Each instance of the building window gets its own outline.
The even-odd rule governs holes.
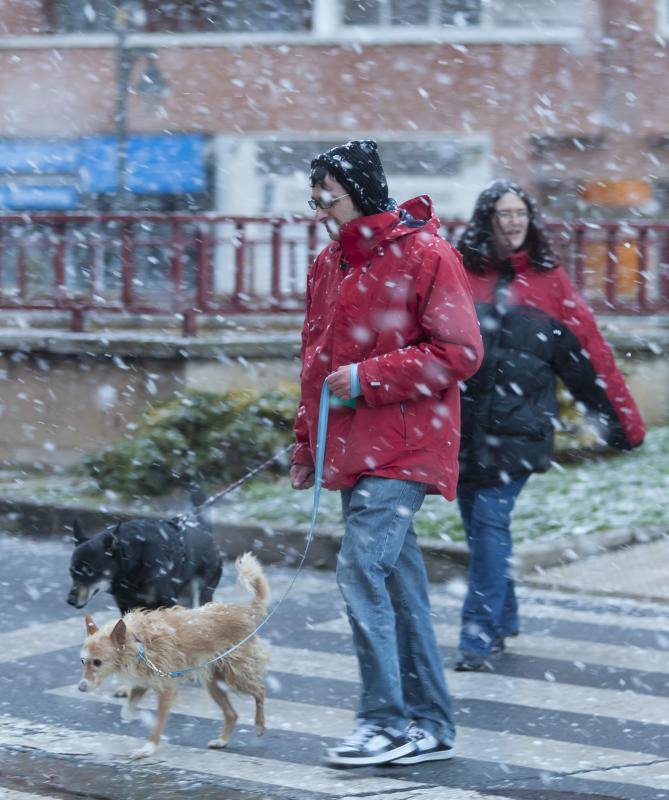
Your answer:
[[[210,33],[303,32],[311,29],[311,0],[254,0],[253,4],[240,0],[161,0],[144,0],[139,4],[145,18],[140,31],[150,33]],[[114,17],[119,4],[117,0],[54,0],[52,8],[53,26],[57,33],[111,32],[114,28]]]
[[[342,23],[346,26],[393,27],[400,26],[421,27],[442,26],[492,28],[533,28],[543,26],[570,28],[578,26],[579,14],[583,5],[582,0],[342,0]]]
[[[412,141],[385,141],[380,144],[381,154],[386,171],[395,175],[408,176],[440,175],[444,177],[452,177],[462,173],[464,160],[467,156],[467,149],[461,144],[449,139],[444,140]],[[310,162],[314,155],[339,145],[343,142],[339,140],[314,142],[298,141],[262,142],[258,144],[257,161],[258,171],[264,174],[283,175],[308,174]]]
[[[477,194],[490,178],[490,157],[488,137],[471,135],[467,137],[434,135],[410,140],[397,137],[377,137],[380,155],[387,175],[391,195],[401,202],[420,194],[430,194],[440,215],[450,217],[469,217]],[[309,196],[309,165],[314,156],[345,141],[345,137],[313,139],[250,140],[234,145],[234,152],[219,148],[218,162],[221,172],[219,209],[227,213],[266,213],[311,215],[306,202]]]

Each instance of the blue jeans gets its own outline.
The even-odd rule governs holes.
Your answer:
[[[468,587],[462,611],[462,627],[460,637],[460,651],[478,656],[489,656],[492,645],[506,637],[518,632],[519,623],[514,581],[511,574],[512,541],[510,527],[510,517],[517,498],[529,476],[524,476],[508,483],[490,487],[458,486],[458,502],[469,549],[469,566]]]
[[[389,726],[401,731],[412,721],[448,745],[453,743],[455,731],[450,698],[445,681],[441,656],[433,629],[425,568],[412,523],[413,517],[423,502],[426,486],[418,482],[363,476],[352,489],[341,490],[342,506],[346,527],[337,562],[337,581],[345,601],[359,665],[362,687],[357,716],[358,720]]]

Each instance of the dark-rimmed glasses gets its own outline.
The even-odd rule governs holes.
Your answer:
[[[325,210],[329,209],[339,200],[349,196],[348,194],[343,194],[328,201],[320,199],[310,198],[307,202],[310,208],[314,211],[318,209]]]

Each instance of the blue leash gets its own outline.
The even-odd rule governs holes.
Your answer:
[[[165,672],[155,666],[147,656],[143,644],[136,639],[135,644],[136,652],[135,663],[143,662],[154,672],[162,677],[177,678],[202,669],[221,660],[236,650],[258,633],[269,621],[281,605],[293,587],[302,568],[312,542],[318,513],[323,477],[328,421],[331,397],[330,389],[328,383],[324,381],[321,392],[318,419],[313,498],[311,518],[304,551],[291,581],[276,605],[248,635],[224,652],[197,666],[169,672]]]

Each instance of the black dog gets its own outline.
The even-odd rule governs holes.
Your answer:
[[[69,604],[81,609],[100,589],[112,593],[122,615],[134,608],[154,609],[179,604],[195,607],[211,601],[221,576],[222,558],[215,545],[210,527],[201,520],[196,508],[195,515],[185,519],[163,520],[139,519],[120,523],[113,529],[107,529],[88,539],[77,521],[72,525],[76,546],[71,559],[70,571],[72,586],[67,598]],[[199,489],[190,493],[195,505],[201,505],[203,496]]]

